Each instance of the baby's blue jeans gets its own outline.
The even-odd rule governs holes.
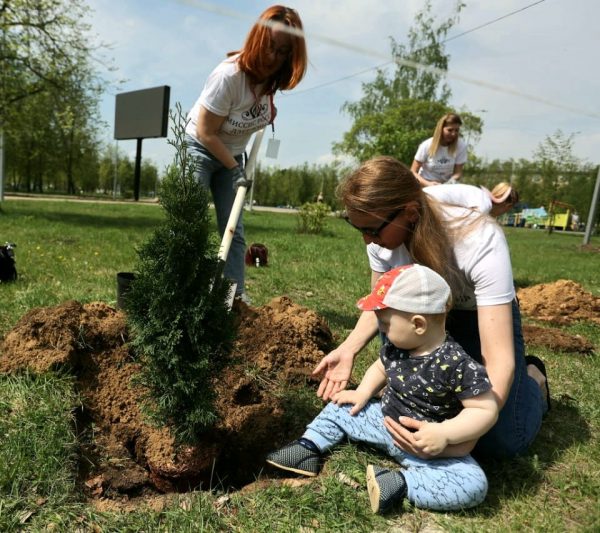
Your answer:
[[[419,508],[441,511],[450,511],[472,507],[481,503],[487,494],[488,484],[484,472],[475,460],[469,455],[458,458],[422,460],[403,451],[395,446],[391,436],[384,425],[384,418],[379,401],[372,400],[357,415],[349,415],[350,405],[339,406],[330,402],[307,427],[303,437],[313,442],[323,453],[346,439],[362,442],[379,449],[399,463],[407,485],[407,496],[409,501]]]

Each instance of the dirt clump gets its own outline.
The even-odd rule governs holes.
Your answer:
[[[526,316],[542,321],[562,325],[570,324],[577,321],[582,320],[600,324],[600,298],[586,291],[576,282],[569,280],[558,280],[552,283],[541,284],[519,289],[517,293],[522,313]]]
[[[215,383],[219,419],[212,430],[192,446],[177,446],[170,428],[152,426],[142,413],[139,402],[146,392],[133,378],[141,368],[129,348],[126,318],[124,313],[101,302],[86,304],[69,301],[54,307],[31,309],[6,336],[0,348],[0,372],[14,372],[27,369],[38,373],[66,368],[74,373],[83,406],[79,415],[81,459],[81,487],[90,498],[151,495],[161,492],[181,491],[218,485],[235,488],[254,480],[264,465],[264,457],[273,447],[299,432],[313,413],[302,415],[303,406],[294,406],[290,389],[307,381],[312,370],[333,345],[332,334],[325,321],[314,312],[295,304],[288,297],[279,297],[260,309],[237,304],[235,310],[239,324],[231,362]]]
[[[590,355],[594,353],[594,345],[581,335],[572,335],[557,328],[549,327],[544,327],[528,324],[523,324],[522,329],[523,335],[526,345],[540,346],[555,351],[578,353],[584,355]]]

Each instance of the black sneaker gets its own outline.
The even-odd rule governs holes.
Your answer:
[[[390,510],[394,505],[400,502],[406,497],[407,491],[406,483],[403,475],[399,472],[372,465],[368,465],[366,475],[368,492],[372,510],[375,513],[383,514]]]
[[[318,475],[321,467],[320,454],[297,441],[295,441],[280,449],[269,454],[266,459],[266,462],[276,467],[303,475],[313,477]]]

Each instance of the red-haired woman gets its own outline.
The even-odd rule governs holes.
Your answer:
[[[212,193],[220,232],[224,234],[238,185],[247,184],[243,168],[243,155],[251,135],[274,121],[276,114],[273,98],[276,91],[293,89],[302,79],[307,67],[307,55],[301,20],[297,12],[289,7],[274,5],[265,10],[251,29],[241,50],[229,53],[227,58],[216,67],[209,77],[198,99],[189,113],[186,129],[188,150],[196,160],[195,176]],[[225,268],[225,276],[236,283],[236,296],[247,301],[244,291],[244,262],[245,246],[242,217],[240,216]]]

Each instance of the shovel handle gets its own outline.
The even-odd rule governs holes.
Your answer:
[[[228,256],[232,241],[243,206],[247,189],[245,186],[240,186],[237,190],[235,199],[233,204],[225,231],[221,243],[218,253],[218,259],[223,262],[225,262]]]
[[[237,190],[236,195],[218,253],[218,259],[224,263],[227,259],[228,255],[240,215],[243,208],[247,187],[241,185]],[[249,179],[253,179],[258,150],[264,134],[264,128],[256,133],[248,160],[246,166],[246,174]]]

